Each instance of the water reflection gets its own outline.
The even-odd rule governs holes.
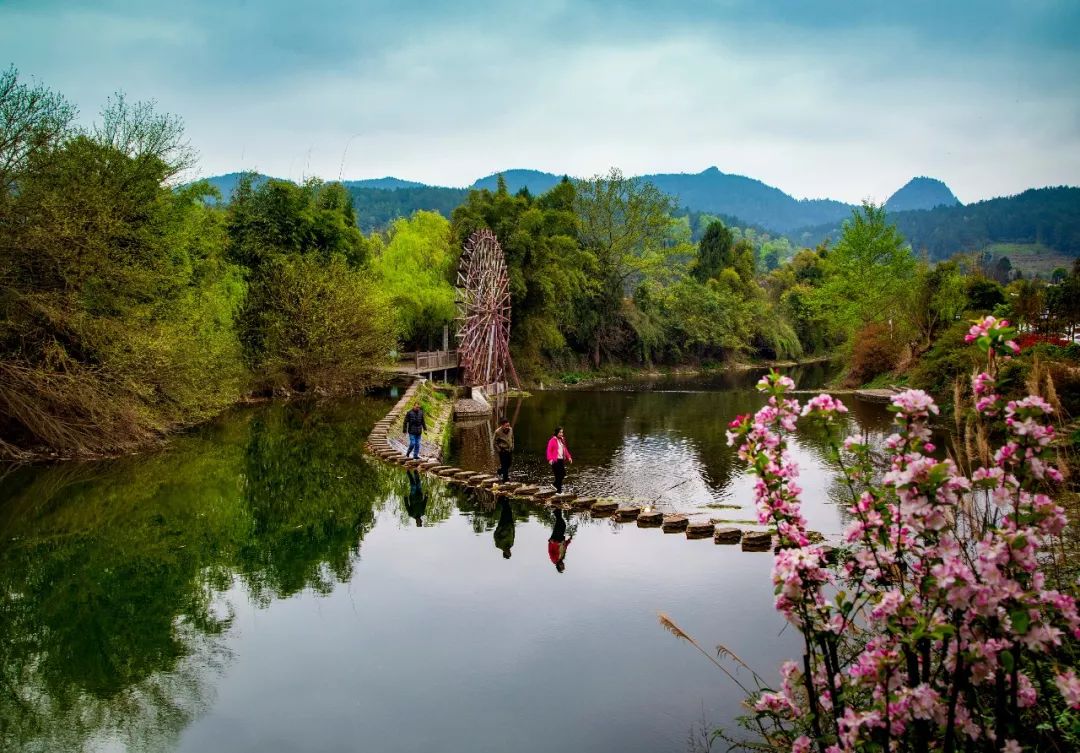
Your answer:
[[[408,500],[406,506],[406,510],[409,517],[414,519],[417,527],[423,527],[423,522],[422,518],[426,511],[427,503],[427,498],[424,493],[421,476],[419,472],[415,470],[410,470],[407,474],[409,482],[409,489]]]
[[[495,547],[501,551],[504,559],[510,559],[515,538],[515,526],[514,515],[511,504],[507,498],[501,498],[498,503],[499,509],[499,518],[493,535]]]
[[[727,425],[734,416],[754,411],[764,403],[754,386],[763,370],[725,371],[709,376],[656,378],[579,390],[536,392],[517,408],[515,460],[516,480],[545,484],[553,477],[547,454],[551,426],[563,426],[572,441],[575,462],[566,480],[566,490],[580,495],[609,497],[745,526],[757,522],[752,503],[752,482],[726,440]],[[840,532],[844,518],[835,503],[846,499],[836,484],[825,435],[806,427],[793,439],[791,451],[802,468],[802,484],[808,488],[807,510],[811,526],[828,534]],[[891,418],[884,406],[849,398],[845,432],[864,435],[874,444],[890,432]],[[478,436],[491,431],[491,424],[479,424],[455,433],[451,447],[453,461],[468,469],[486,470],[495,463],[487,444],[477,443]],[[800,389],[817,389],[830,377],[834,368],[824,363],[788,371]]]
[[[567,535],[567,524],[561,509],[556,508],[554,512],[554,518],[552,532],[548,542],[548,556],[558,572],[562,573],[566,570],[565,559],[569,546],[573,539],[573,532]]]
[[[233,623],[233,611],[220,595],[241,581],[253,602],[263,605],[305,590],[323,594],[350,578],[362,538],[371,528],[385,470],[356,458],[365,430],[386,409],[383,401],[361,401],[336,408],[283,405],[230,416],[196,436],[180,438],[167,453],[106,463],[18,469],[2,480],[0,516],[0,644],[5,646],[0,684],[0,748],[7,750],[84,750],[88,741],[113,742],[133,751],[170,748],[180,731],[208,704],[213,677],[229,659],[221,640]]]

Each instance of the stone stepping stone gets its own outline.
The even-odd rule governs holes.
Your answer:
[[[612,500],[599,500],[591,505],[590,512],[594,515],[610,515],[614,513],[618,507],[618,503]]]
[[[686,531],[686,535],[688,539],[704,539],[714,536],[715,525],[710,522],[693,522],[688,524]]]
[[[571,508],[575,510],[585,510],[590,508],[598,499],[594,497],[577,497],[571,503]]]
[[[619,507],[615,512],[616,518],[621,521],[628,521],[637,519],[641,512],[641,508],[634,506],[629,506],[625,507]]]
[[[526,497],[530,497],[540,490],[538,486],[532,485],[526,485],[522,486],[515,490],[515,493],[520,496]]]
[[[569,506],[577,499],[576,496],[570,493],[558,493],[552,497],[550,501],[555,504],[562,506],[563,505]]]
[[[556,492],[553,490],[538,490],[530,495],[536,500],[541,501],[546,500],[555,496]]]
[[[468,479],[478,475],[476,471],[461,470],[457,470],[453,475],[457,478],[463,479]]]
[[[637,525],[640,527],[658,527],[662,525],[663,521],[663,513],[659,511],[652,510],[640,512],[637,518]]]
[[[742,538],[742,533],[741,529],[733,527],[716,527],[714,534],[714,543],[719,544],[736,544],[740,542]]]
[[[409,468],[416,468],[421,465],[421,461],[416,459],[410,459],[405,461],[404,465]]]
[[[499,484],[499,480],[492,478],[487,478],[480,481],[479,484],[481,488],[492,489]]]
[[[497,485],[499,491],[506,492],[515,491],[523,487],[524,485],[520,483],[516,482],[499,482]]]
[[[683,515],[670,515],[663,518],[662,524],[662,528],[665,533],[672,533],[685,531],[688,527],[689,521],[687,517]]]
[[[769,531],[748,531],[744,533],[742,540],[742,551],[769,551],[772,547],[772,533]]]

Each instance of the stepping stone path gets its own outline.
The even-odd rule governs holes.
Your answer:
[[[689,523],[686,529],[686,535],[688,539],[702,539],[714,536],[715,526],[710,522],[696,522]]]
[[[642,511],[637,518],[637,525],[640,527],[658,527],[662,525],[664,515],[659,511]]]
[[[438,457],[441,449],[429,442],[422,443],[421,458],[405,458],[405,444],[398,432],[404,413],[415,400],[419,382],[413,382],[386,416],[375,423],[363,447],[368,453],[398,466],[419,470],[441,477],[454,484],[474,490],[484,506],[493,505],[495,498],[508,496],[522,501],[581,511],[588,510],[593,517],[600,518],[614,514],[617,520],[625,522],[635,521],[640,528],[661,527],[667,533],[685,532],[687,539],[703,539],[711,536],[716,544],[741,544],[744,551],[768,551],[774,546],[773,532],[760,530],[744,531],[736,527],[718,526],[713,522],[690,522],[686,515],[664,513],[625,503],[621,506],[613,500],[598,500],[594,497],[581,497],[568,493],[557,493],[533,484],[514,482],[503,483],[491,473],[466,470],[440,463]],[[440,415],[431,417],[432,436],[442,436],[442,428],[450,417],[452,406],[448,403]],[[834,563],[839,555],[834,546],[822,545],[821,550],[827,562]],[[824,542],[824,536],[816,532],[808,532],[812,543]]]
[[[662,523],[662,528],[665,533],[683,532],[688,527],[689,521],[687,517],[683,515],[670,515],[663,518]]]
[[[714,542],[717,544],[738,544],[742,538],[742,533],[741,529],[730,527],[716,527],[714,534]]]

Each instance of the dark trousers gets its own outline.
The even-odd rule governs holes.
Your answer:
[[[512,459],[512,453],[508,450],[499,450],[500,469],[499,471],[501,480],[504,482],[509,482],[509,471]]]
[[[554,475],[554,485],[557,492],[562,493],[563,480],[564,480],[566,474],[565,459],[557,459],[552,464]]]

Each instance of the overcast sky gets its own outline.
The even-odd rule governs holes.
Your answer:
[[[201,154],[201,176],[252,168],[279,177],[365,178],[389,175],[442,185],[463,185],[498,170],[525,167],[585,177],[618,165],[627,174],[700,171],[709,166],[763,180],[798,197],[882,200],[914,175],[940,177],[966,202],[1048,185],[1080,184],[1080,6],[1076,0],[846,2],[731,0],[680,3],[677,9],[653,0],[566,2],[266,1],[186,0],[182,2],[0,0],[0,62],[65,94],[91,120],[109,94],[118,90],[183,116],[191,142]]]

